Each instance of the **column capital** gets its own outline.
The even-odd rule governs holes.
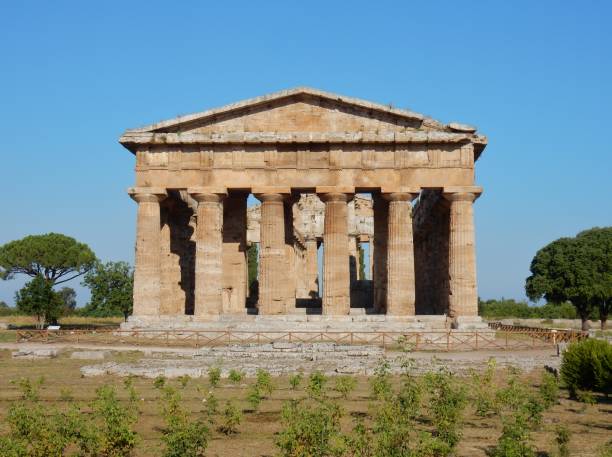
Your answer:
[[[481,194],[483,190],[481,186],[453,186],[449,187],[443,187],[443,195],[446,200],[453,201],[467,201],[472,202],[476,200]]]
[[[188,188],[187,191],[190,196],[199,203],[206,202],[217,203],[223,200],[227,195],[227,189],[224,187],[194,187],[192,188]]]
[[[165,188],[157,187],[131,187],[126,191],[132,199],[139,203],[144,202],[148,202],[159,203],[167,197],[167,192]]]

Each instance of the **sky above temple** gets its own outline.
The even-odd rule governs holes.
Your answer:
[[[124,192],[134,179],[134,157],[116,142],[122,130],[296,86],[306,86],[422,112],[443,122],[457,121],[476,125],[490,142],[476,166],[476,182],[486,190],[475,206],[479,293],[482,298],[524,298],[524,284],[534,252],[550,241],[595,226],[612,226],[612,148],[610,139],[612,96],[612,3],[603,1],[565,2],[554,1],[318,2],[191,2],[145,1],[61,2],[3,2],[0,6],[0,124],[2,128],[0,183],[4,191],[0,221],[0,244],[36,233],[62,232],[89,244],[102,260],[133,260],[136,205]],[[12,305],[14,294],[26,278],[0,282],[0,299]],[[86,290],[73,281],[81,306],[88,300]]]

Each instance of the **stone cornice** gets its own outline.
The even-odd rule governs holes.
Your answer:
[[[487,141],[486,137],[472,134],[429,131],[399,132],[390,131],[381,133],[357,132],[346,133],[338,132],[248,132],[226,133],[173,133],[127,132],[120,139],[120,143],[133,152],[140,146],[157,145],[204,145],[227,144],[284,144],[307,143],[426,143],[438,144],[471,142],[475,144],[486,145]]]

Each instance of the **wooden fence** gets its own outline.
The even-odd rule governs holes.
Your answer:
[[[538,338],[551,341],[554,344],[565,342],[571,342],[583,339],[588,338],[588,332],[574,330],[572,329],[554,329],[516,325],[511,325],[503,324],[500,322],[491,322],[487,325],[492,329],[498,332],[523,333],[528,333]]]
[[[212,346],[219,346],[231,344],[257,344],[281,342],[308,343],[331,343],[353,345],[375,345],[390,349],[414,351],[455,351],[478,350],[516,350],[552,347],[561,341],[572,341],[584,338],[581,332],[565,333],[559,340],[559,333],[553,331],[543,332],[527,330],[493,330],[467,331],[447,330],[398,332],[336,331],[323,332],[317,331],[263,331],[257,332],[226,330],[130,330],[105,329],[101,330],[16,330],[16,342],[65,343],[84,343],[114,345],[193,347]]]

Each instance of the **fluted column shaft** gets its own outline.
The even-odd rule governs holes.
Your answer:
[[[317,298],[319,294],[318,279],[318,250],[316,238],[307,238],[305,242],[306,247],[305,260],[306,285],[309,292],[309,298]]]
[[[444,194],[450,202],[450,228],[449,251],[449,280],[450,286],[449,309],[449,317],[454,318],[461,316],[478,316],[476,280],[475,244],[473,209],[473,202],[476,198],[475,194],[466,192]]]
[[[388,216],[388,202],[380,195],[373,195],[374,236],[373,242],[369,246],[373,251],[372,274],[374,298],[374,308],[377,312],[381,313],[386,310],[387,271],[386,265],[387,259]]]
[[[195,273],[195,295],[194,316],[201,319],[214,318],[222,313],[222,290],[223,268],[222,248],[223,226],[223,199],[226,195],[219,193],[213,193],[200,192],[190,194],[198,202],[197,211],[196,244]]]
[[[284,293],[286,288],[283,281],[287,281],[285,255],[285,230],[283,194],[275,193],[257,194],[258,199],[262,202],[261,207],[259,267],[259,314],[263,315],[276,314],[281,314],[285,312],[285,300]]]
[[[320,196],[325,203],[324,232],[324,272],[322,312],[326,315],[348,315],[350,311],[350,278],[348,244],[348,210],[347,206],[348,196],[344,193],[327,193]]]
[[[389,201],[388,216],[387,247],[387,290],[386,311],[387,315],[402,316],[410,316],[415,315],[415,278],[412,221],[412,208],[410,203],[414,196],[408,192],[386,194],[385,198]]]
[[[133,316],[158,316],[160,311],[161,291],[160,285],[161,281],[161,248],[160,244],[161,238],[160,201],[166,197],[165,190],[130,189],[130,195],[138,204],[135,255],[134,285],[133,290]]]

